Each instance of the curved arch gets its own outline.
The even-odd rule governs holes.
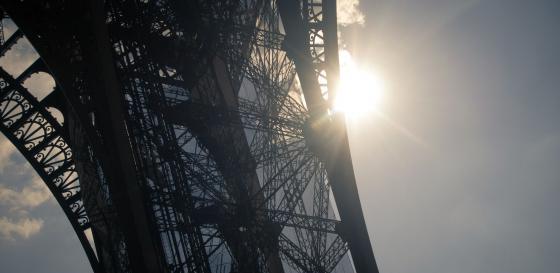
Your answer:
[[[44,71],[39,71],[28,75],[28,77],[21,84],[36,97],[40,101],[56,88],[56,84],[54,78],[48,73]]]
[[[49,106],[45,108],[55,119],[61,126],[64,126],[65,117],[61,110],[53,106]]]
[[[19,151],[35,170],[47,186],[67,217],[85,251],[89,261],[94,269],[99,268],[99,263],[92,246],[86,237],[86,231],[90,229],[90,221],[86,212],[81,195],[80,181],[77,173],[72,151],[65,135],[66,130],[48,110],[48,106],[41,102],[28,90],[24,87],[21,79],[15,79],[0,66],[0,130]],[[8,40],[0,46],[0,53],[6,52],[17,40],[12,41]],[[33,71],[40,66],[32,65],[23,74],[32,74],[40,71]],[[23,35],[17,33],[11,36],[21,39]]]
[[[167,26],[162,25],[160,18],[174,17],[174,14],[160,13],[174,9],[174,3],[144,1],[136,11],[118,1],[109,1],[112,16],[102,21],[102,8],[96,5],[92,26],[60,31],[56,27],[42,28],[53,16],[60,17],[58,5],[15,4],[16,1],[8,1],[15,16],[22,16],[22,28],[26,23],[35,27],[35,31],[26,31],[62,86],[70,106],[79,107],[69,90],[90,80],[77,81],[92,76],[92,79],[108,75],[106,91],[95,95],[101,100],[98,105],[109,105],[113,115],[99,115],[101,124],[112,116],[113,120],[129,119],[124,123],[109,123],[119,131],[108,136],[113,149],[117,143],[126,144],[120,154],[126,157],[118,167],[124,167],[125,171],[106,172],[116,178],[128,178],[125,185],[137,190],[131,175],[136,169],[130,165],[133,151],[127,145],[148,151],[138,153],[138,172],[147,186],[157,185],[150,190],[158,200],[147,200],[150,218],[137,217],[142,223],[152,223],[162,229],[151,233],[147,225],[136,225],[134,221],[120,221],[119,226],[124,226],[128,236],[126,243],[114,242],[109,236],[96,241],[98,248],[105,242],[119,251],[108,257],[128,261],[126,255],[132,253],[133,270],[141,271],[141,266],[156,266],[154,262],[143,263],[142,259],[158,254],[173,261],[166,265],[175,268],[173,270],[200,268],[200,271],[210,271],[210,266],[206,264],[217,248],[208,250],[217,235],[222,237],[221,243],[235,247],[238,254],[224,253],[230,257],[238,256],[242,266],[249,260],[256,267],[260,259],[266,260],[279,250],[283,256],[277,259],[293,264],[293,270],[329,272],[354,243],[353,258],[358,257],[363,263],[354,263],[362,268],[359,272],[374,272],[374,269],[364,270],[364,259],[373,258],[373,253],[362,254],[360,250],[369,250],[369,238],[365,229],[358,198],[346,199],[357,203],[357,211],[345,210],[341,217],[350,215],[350,224],[358,223],[362,228],[359,236],[344,234],[345,223],[329,218],[329,187],[326,186],[333,176],[333,181],[354,180],[347,140],[343,143],[345,169],[329,168],[340,175],[316,171],[329,165],[317,160],[315,155],[297,154],[299,151],[312,152],[305,141],[290,141],[294,134],[305,140],[306,111],[290,116],[291,113],[276,112],[276,107],[263,103],[240,102],[239,106],[228,103],[245,75],[259,75],[255,81],[260,83],[263,92],[271,91],[269,71],[278,67],[264,65],[269,58],[262,58],[262,62],[246,70],[240,69],[240,57],[245,61],[245,45],[255,43],[261,47],[254,52],[269,54],[275,58],[288,56],[293,62],[308,106],[316,104],[318,109],[305,108],[312,114],[316,112],[326,113],[337,75],[336,7],[334,0],[312,1],[272,1],[266,10],[266,19],[271,19],[270,29],[256,30],[251,25],[248,29],[252,33],[244,33],[243,27],[237,35],[232,35],[234,42],[223,44],[226,57],[212,53],[217,48],[213,45],[196,54],[174,58],[173,54],[158,54],[167,50],[172,53],[177,47],[168,38],[157,37],[157,55],[147,36],[136,37],[136,33],[162,33],[168,36]],[[81,172],[84,191],[82,195],[75,162],[81,171],[83,140],[67,137],[66,130],[72,126],[58,124],[46,110],[47,102],[37,100],[22,85],[22,79],[37,71],[35,64],[15,79],[3,72],[4,89],[0,89],[0,99],[8,98],[5,104],[0,104],[2,121],[0,128],[32,164],[45,181],[69,218],[95,270],[97,261],[83,234],[91,222],[84,210],[82,199],[89,192],[87,172]],[[259,226],[248,230],[245,224],[240,226],[233,224],[219,231],[219,218],[199,225],[192,225],[212,209],[213,199],[193,195],[188,187],[193,186],[204,195],[216,189],[203,188],[205,183],[189,179],[192,171],[196,175],[206,175],[207,169],[199,168],[198,164],[209,158],[211,153],[219,162],[210,170],[230,177],[227,186],[235,189],[230,192],[239,196],[237,206],[229,206],[231,215],[242,216],[242,221],[255,221]],[[161,112],[160,106],[166,106],[168,96],[185,97],[174,103],[190,108],[187,96],[180,91],[196,89],[196,94],[206,95],[205,102],[229,101],[222,105],[212,104],[210,109],[234,118],[227,121],[227,130],[220,127],[222,124],[213,123],[217,115],[209,111],[200,120],[186,119],[183,125],[170,119],[171,114]],[[198,138],[213,147],[214,152],[186,154],[190,157],[185,160],[185,156],[172,148],[177,147],[177,127],[183,126],[185,133],[199,131]],[[293,73],[290,63],[282,61],[280,65],[288,71],[277,70],[275,77],[283,97],[289,88]],[[237,172],[247,179],[251,189],[258,189],[262,181],[264,190],[271,194],[268,210],[261,209],[260,192],[242,191]],[[217,27],[203,26],[191,31],[172,19],[164,22],[174,26],[177,37],[185,37],[185,32],[195,37]],[[137,211],[144,212],[143,196],[133,191],[133,203],[121,202],[118,216],[126,219],[129,205],[137,205]],[[261,138],[267,140],[249,147],[243,130],[266,130],[268,133]],[[129,114],[127,117],[120,112],[122,107],[107,102],[117,103],[122,91],[130,98]],[[286,235],[278,239],[278,228],[287,227],[291,236],[302,230],[311,240],[296,240]],[[217,36],[215,31],[192,43],[196,47],[215,38],[229,39],[229,30]],[[25,11],[43,9],[47,15],[41,21],[22,15]],[[259,162],[252,162],[251,155],[258,154],[261,165],[267,165],[266,177],[253,170]],[[203,63],[192,70],[192,65],[182,66],[207,54],[212,64]],[[307,133],[318,149],[329,139]],[[104,64],[90,73],[79,68],[99,65],[94,58],[102,55]],[[151,249],[151,237],[161,236],[161,249]],[[146,235],[145,251],[134,244],[140,236]],[[89,27],[100,28],[98,25],[109,24],[108,33],[106,29],[91,34]],[[112,50],[104,47],[98,51],[90,48],[91,45],[119,45]],[[115,180],[111,184],[118,195],[126,191]],[[250,247],[243,247],[237,238],[251,238]],[[76,21],[70,20],[80,14],[70,14],[68,21],[53,20],[53,25]],[[177,66],[181,76],[161,72]],[[304,204],[305,194],[313,194],[313,204]],[[89,211],[94,228],[97,223],[97,213]],[[198,68],[212,66],[208,73],[199,74]],[[202,128],[193,124],[202,120],[210,125]],[[259,40],[249,41],[252,35],[265,38],[262,44]],[[255,235],[266,230],[265,236],[242,237],[243,234]],[[310,243],[320,246],[320,251],[310,251]],[[270,96],[271,101],[280,102],[277,92]],[[240,149],[226,147],[225,143],[239,144]],[[355,187],[343,193],[357,196]],[[224,5],[216,6],[216,11],[227,11]],[[59,42],[72,43],[67,47],[58,47]],[[84,74],[66,72],[76,68]],[[213,225],[213,227],[203,230],[203,224]],[[299,123],[293,123],[294,116],[300,117]],[[279,248],[265,246],[273,242]],[[91,116],[91,123],[95,123],[96,114]],[[124,200],[118,196],[107,200]],[[75,112],[64,109],[64,115]],[[133,139],[127,132],[137,133]],[[232,158],[241,159],[231,165]],[[185,171],[187,165],[196,167]],[[215,177],[199,179],[204,182]],[[104,176],[102,167],[98,176]],[[131,20],[135,16],[144,20]],[[198,85],[193,87],[192,77]],[[99,161],[111,162],[101,157]],[[73,33],[74,29],[85,33]],[[272,164],[270,158],[278,158]],[[211,231],[212,234],[204,234],[203,231]],[[327,237],[326,233],[332,233],[333,237]],[[263,52],[272,48],[274,52]],[[156,24],[149,24],[148,18]],[[6,50],[0,48],[0,55]],[[185,143],[191,143],[192,136]],[[67,140],[73,141],[69,147]],[[229,194],[225,186],[223,192]],[[71,150],[70,146],[81,151]],[[308,186],[312,180],[313,188]],[[371,262],[365,265],[373,267]]]

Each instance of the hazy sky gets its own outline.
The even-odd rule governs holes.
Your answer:
[[[367,222],[381,273],[540,273],[559,272],[560,258],[560,145],[560,0],[527,0],[361,0],[361,14],[354,12],[345,13],[363,24],[341,28],[342,41],[358,63],[377,71],[387,85],[381,110],[384,117],[372,116],[353,121],[349,124],[354,165]],[[40,185],[30,169],[4,139],[0,136],[0,272],[91,272],[77,240],[61,211]],[[32,200],[14,201],[31,194]]]
[[[350,124],[353,158],[368,225],[381,271],[388,273],[427,273],[560,272],[560,198],[560,1],[486,0],[479,1],[393,0],[389,1],[362,1],[362,9],[366,15],[365,25],[343,32],[343,37],[358,60],[371,65],[383,75],[389,87],[383,110],[388,120],[373,118]]]

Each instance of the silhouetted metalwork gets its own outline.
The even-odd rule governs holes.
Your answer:
[[[356,188],[343,117],[331,111],[338,73],[338,56],[335,0],[150,1],[35,1],[3,0],[0,13],[16,22],[11,28],[0,25],[0,129],[25,157],[43,179],[66,214],[86,252],[94,272],[342,272],[341,259],[360,273],[377,271]],[[36,57],[20,60],[8,54],[29,41]],[[51,76],[53,91],[34,91],[31,82],[46,84]]]

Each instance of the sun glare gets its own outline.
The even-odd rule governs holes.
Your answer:
[[[353,118],[377,112],[380,105],[384,86],[382,81],[377,74],[372,71],[357,66],[350,55],[347,51],[341,51],[340,55],[341,63],[341,72],[339,86],[334,105],[334,111],[345,113],[347,117]]]

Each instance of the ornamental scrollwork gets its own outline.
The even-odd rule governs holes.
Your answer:
[[[72,222],[76,224],[83,230],[89,226],[89,222],[80,193],[80,181],[74,165],[72,149],[62,134],[62,127],[51,114],[27,89],[10,77],[7,72],[0,68],[0,129],[23,154],[43,179]]]
[[[37,112],[31,115],[31,117],[23,121],[17,121],[19,122],[24,122],[15,130],[14,135],[23,142],[25,147],[29,150],[33,149],[36,146],[41,143],[52,134],[54,133],[54,129],[52,126],[42,114]]]
[[[10,85],[2,78],[0,78],[0,90],[7,88]]]
[[[3,125],[7,127],[11,127],[13,123],[20,119],[24,113],[30,110],[31,106],[30,102],[23,96],[15,90],[2,90],[2,94],[0,96],[0,118]]]

